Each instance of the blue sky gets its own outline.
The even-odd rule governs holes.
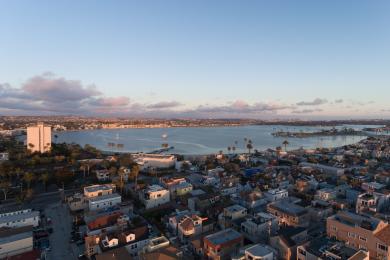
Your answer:
[[[0,96],[0,114],[59,114],[63,113],[112,115],[176,117],[244,117],[267,118],[287,117],[314,118],[365,117],[390,118],[390,15],[390,1],[177,1],[3,1],[0,10]],[[60,88],[71,89],[76,93],[94,89],[89,95],[58,101],[57,95],[69,96]],[[23,102],[25,107],[18,107],[19,102]]]

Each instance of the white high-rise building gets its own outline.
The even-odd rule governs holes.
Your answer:
[[[27,130],[27,149],[28,149],[32,152],[38,152],[42,153],[50,151],[51,147],[51,127],[47,126],[46,125],[45,127],[43,123],[38,123],[38,125],[36,126],[28,127]]]

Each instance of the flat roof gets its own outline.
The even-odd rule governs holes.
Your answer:
[[[114,188],[113,185],[109,184],[104,184],[100,185],[94,185],[86,187],[84,187],[84,190],[88,192],[95,192],[101,190],[110,190]]]
[[[39,217],[40,214],[39,211],[33,211],[29,212],[18,214],[4,216],[0,217],[0,223],[5,223],[14,221],[18,221],[29,218],[38,217]]]
[[[308,212],[304,207],[297,205],[296,204],[281,200],[270,204],[269,207],[270,207],[283,212],[289,214],[296,216],[299,216],[304,214]]]
[[[242,237],[241,233],[237,232],[237,231],[230,228],[223,230],[213,234],[206,236],[205,239],[206,239],[212,243],[212,244],[217,245],[225,243],[235,239],[241,238]]]
[[[30,237],[32,237],[33,233],[32,235],[33,226],[23,226],[25,227],[11,228],[0,228],[0,244],[10,243],[19,240],[24,239]]]
[[[247,252],[257,257],[261,256],[265,256],[273,252],[268,248],[265,246],[258,244],[255,245],[250,247],[245,250]]]
[[[114,193],[112,194],[111,194],[100,196],[94,197],[89,199],[90,203],[91,201],[92,203],[101,201],[110,199],[119,198],[117,197],[121,198],[122,197],[118,194]]]
[[[155,184],[153,185],[151,185],[147,187],[146,191],[149,192],[157,191],[166,190],[166,189],[159,185]]]

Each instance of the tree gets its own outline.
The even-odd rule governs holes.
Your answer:
[[[45,190],[46,192],[47,184],[47,183],[49,179],[49,174],[47,173],[43,173],[40,177],[40,179],[44,185]]]
[[[12,184],[8,181],[1,181],[0,184],[0,190],[3,192],[4,196],[4,200],[7,200],[7,195],[10,189],[11,185]]]
[[[26,183],[27,184],[27,188],[30,189],[31,182],[35,179],[34,175],[30,172],[26,172],[23,177],[23,179]]]
[[[250,154],[252,149],[253,149],[253,145],[251,140],[248,140],[246,147],[248,150],[249,154]]]
[[[135,190],[137,190],[138,186],[137,188],[138,182],[138,177],[140,169],[138,164],[135,164],[131,169],[131,173],[133,177],[134,175],[135,181]]]
[[[286,139],[283,143],[283,145],[285,146],[285,150],[287,153],[287,145],[289,145],[289,143]]]
[[[122,194],[123,194],[124,180],[125,172],[125,168],[120,168],[118,172],[120,178],[119,179],[119,185],[121,193]]]
[[[234,154],[235,153],[236,147],[237,146],[232,146],[232,150]]]
[[[232,147],[230,146],[227,147],[228,153],[232,152],[231,151]]]

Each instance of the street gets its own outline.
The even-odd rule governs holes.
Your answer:
[[[72,222],[71,217],[66,206],[60,203],[57,203],[46,206],[45,213],[47,217],[51,218],[52,222],[53,232],[50,236],[51,251],[47,252],[47,260],[60,260],[64,259],[68,260],[77,259],[80,252],[80,249],[73,243],[69,243],[70,237],[70,233],[72,229],[71,224]]]

